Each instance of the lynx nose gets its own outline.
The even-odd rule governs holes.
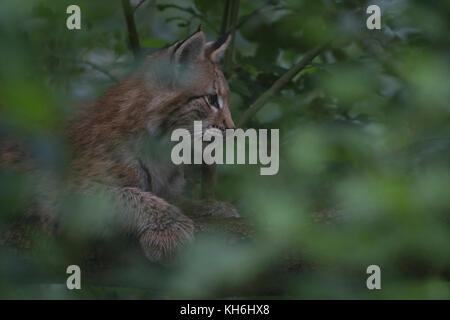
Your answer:
[[[235,129],[235,125],[233,121],[230,118],[230,121],[228,121],[224,119],[223,122],[223,128],[226,129]]]
[[[231,117],[231,115],[229,111],[228,112],[224,114],[223,123],[225,129],[235,129],[235,125]]]
[[[215,120],[213,126],[222,130],[231,129],[235,129],[235,125],[232,119],[231,120],[231,115],[224,113],[226,114],[220,114]]]

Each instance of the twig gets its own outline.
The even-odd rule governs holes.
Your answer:
[[[122,0],[122,5],[125,17],[128,30],[128,33],[129,43],[134,56],[136,58],[139,56],[140,50],[139,38],[137,32],[132,8],[130,4],[129,0]]]
[[[239,0],[231,0],[228,17],[229,23],[228,27],[230,28],[231,40],[228,49],[227,49],[224,61],[224,72],[227,74],[232,67],[234,60],[234,53],[235,55],[234,44],[236,27],[238,19],[239,5]]]
[[[108,71],[99,65],[88,60],[83,59],[66,57],[67,56],[52,55],[54,58],[69,61],[75,63],[79,63],[88,65],[93,69],[102,73],[108,77],[114,82],[118,83],[120,82],[118,78],[117,78]]]
[[[108,77],[113,81],[116,83],[117,83],[121,82],[114,76],[109,72],[98,65],[89,61],[85,60],[74,60],[76,61],[90,66],[91,68],[96,70],[102,73]]]
[[[161,4],[156,7],[160,10],[164,10],[168,8],[171,8],[186,12],[199,19],[200,20],[217,33],[218,33],[218,29],[213,25],[202,15],[197,12],[191,7],[184,7],[174,4]]]
[[[132,12],[133,10],[133,15],[139,7],[145,2],[148,0],[142,0],[133,8]]]
[[[238,22],[235,27],[235,29],[238,29],[243,25],[263,11],[270,8],[274,10],[278,10],[282,8],[282,7],[277,5],[273,5],[269,3],[269,4],[264,5],[256,9],[250,13],[240,18]]]
[[[269,99],[286,85],[301,71],[318,55],[325,49],[328,44],[326,44],[317,47],[307,53],[299,63],[289,70],[273,83],[271,87],[260,96],[244,113],[237,126],[241,127],[245,126],[247,122],[251,119],[254,114],[260,110]]]

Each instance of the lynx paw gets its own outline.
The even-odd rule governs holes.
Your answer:
[[[193,238],[194,226],[192,220],[182,214],[179,209],[173,206],[170,206],[165,213],[155,219],[147,226],[144,229],[140,236],[140,245],[148,259],[153,262],[160,262],[169,260],[177,251],[180,247],[194,239]]]

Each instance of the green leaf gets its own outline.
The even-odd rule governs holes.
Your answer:
[[[140,40],[143,47],[146,47],[157,48],[163,47],[168,44],[167,43],[166,41],[159,38],[151,37]]]

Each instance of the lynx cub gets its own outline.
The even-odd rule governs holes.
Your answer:
[[[137,237],[146,256],[152,261],[160,261],[171,257],[179,247],[193,238],[194,225],[191,219],[170,202],[179,196],[184,186],[184,168],[173,164],[170,159],[170,134],[174,129],[185,128],[192,131],[194,120],[201,120],[205,131],[210,128],[224,130],[235,127],[229,109],[229,88],[223,74],[216,63],[217,56],[226,49],[230,39],[227,35],[214,42],[205,43],[205,34],[199,30],[184,40],[180,41],[145,58],[141,67],[123,82],[107,90],[103,96],[83,107],[77,115],[70,121],[67,135],[73,154],[70,163],[69,186],[75,190],[84,193],[100,193],[117,202],[118,220],[125,231]],[[204,211],[212,211],[203,205],[198,206]],[[226,204],[217,202],[220,211]]]
[[[193,130],[193,121],[202,120],[204,129],[213,128],[224,130],[235,127],[229,109],[229,88],[223,74],[216,63],[217,56],[226,49],[230,39],[226,36],[214,42],[205,43],[205,34],[199,30],[186,39],[147,57],[141,68],[125,81],[110,89],[101,97],[95,101],[72,123],[70,136],[76,155],[72,165],[75,185],[102,190],[114,196],[120,202],[125,228],[139,238],[140,244],[149,260],[158,261],[171,256],[179,246],[193,238],[193,221],[167,200],[180,193],[184,185],[183,168],[172,164],[161,149],[148,148],[147,153],[143,146],[149,141],[158,141],[159,145],[167,144],[171,131],[179,127]]]

